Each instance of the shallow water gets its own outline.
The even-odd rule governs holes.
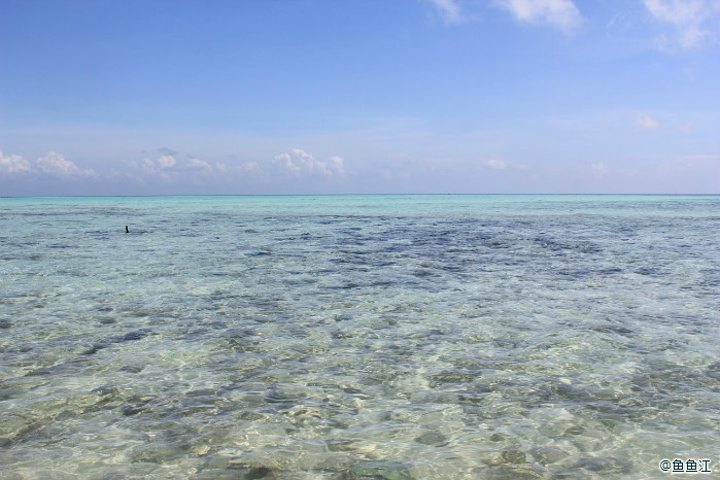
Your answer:
[[[718,344],[720,281],[720,197],[636,196],[330,196],[326,197],[189,197],[0,199],[0,479],[265,478],[288,479],[532,479],[669,478],[657,465],[664,459],[710,459],[713,471],[718,472],[720,363]]]

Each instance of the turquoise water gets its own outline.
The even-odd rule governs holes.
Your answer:
[[[266,478],[279,479],[533,479],[670,478],[657,467],[662,459],[710,459],[713,471],[719,472],[720,328],[720,197],[646,196],[321,196],[311,197],[0,198],[0,479]]]

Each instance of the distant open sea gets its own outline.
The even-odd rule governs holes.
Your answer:
[[[720,477],[720,196],[710,196],[395,195],[355,196],[0,198],[0,479],[510,479],[673,479],[672,468],[690,470],[695,461],[698,480]]]

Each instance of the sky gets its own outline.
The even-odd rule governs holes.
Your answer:
[[[452,193],[720,193],[720,0],[44,0],[0,0],[0,196],[113,195]]]

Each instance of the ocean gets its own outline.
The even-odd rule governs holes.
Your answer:
[[[0,198],[0,479],[555,479],[668,478],[683,470],[700,479],[720,476],[720,196],[379,195],[333,196]]]

